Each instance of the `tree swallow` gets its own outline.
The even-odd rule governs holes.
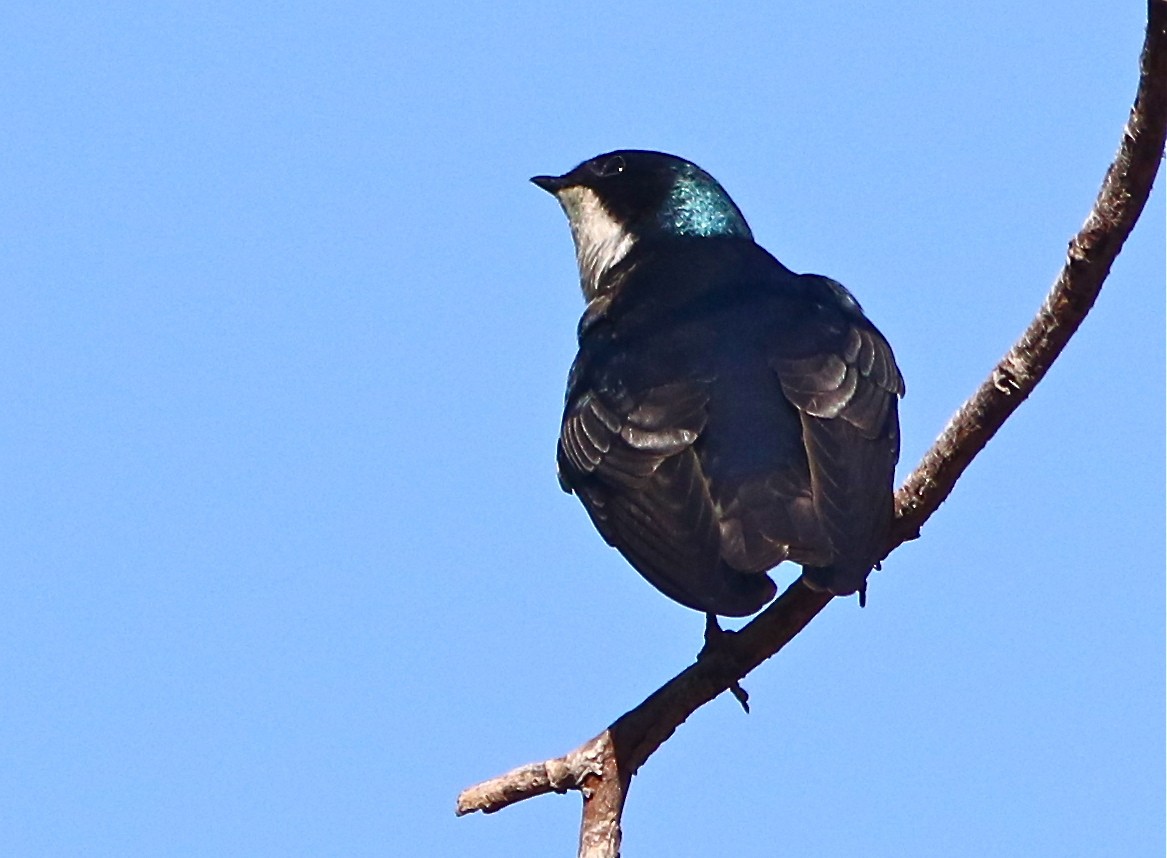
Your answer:
[[[680,157],[651,151],[621,150],[590,159],[562,176],[536,176],[531,181],[557,198],[569,219],[586,307],[578,329],[579,351],[570,372],[556,456],[562,489],[577,494],[598,531],[654,586],[679,603],[708,614],[746,617],[762,608],[777,592],[766,572],[786,559],[802,565],[805,584],[836,595],[865,594],[867,576],[880,557],[893,514],[893,477],[899,451],[897,399],[906,389],[889,345],[844,286],[824,276],[793,273],[757,244],[738,206],[711,175]]]

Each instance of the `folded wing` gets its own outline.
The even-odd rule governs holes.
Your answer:
[[[561,484],[580,496],[593,522],[608,543],[618,548],[635,568],[666,595],[694,609],[732,616],[753,614],[773,596],[774,586],[765,575],[743,573],[728,567],[721,559],[721,532],[708,481],[693,446],[706,428],[708,396],[699,384],[687,383],[662,384],[641,394],[636,401],[603,401],[595,391],[586,391],[567,408],[561,431],[558,456]]]

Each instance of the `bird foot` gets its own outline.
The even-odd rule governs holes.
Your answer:
[[[733,657],[731,641],[736,632],[724,630],[720,627],[716,615],[712,613],[707,613],[704,637],[704,644],[696,659],[699,660],[719,652],[725,653],[729,657]],[[736,679],[728,689],[747,714],[749,713],[749,695]]]

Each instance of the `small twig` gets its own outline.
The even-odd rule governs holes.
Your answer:
[[[896,495],[896,517],[884,555],[919,535],[921,527],[949,495],[963,471],[1043,377],[1090,310],[1113,263],[1148,199],[1167,138],[1167,0],[1149,0],[1147,33],[1141,61],[1140,86],[1117,156],[1107,173],[1091,214],[1069,247],[1068,258],[1037,316],[972,397],[960,409]],[[525,766],[462,792],[458,800],[458,815],[479,811],[493,812],[518,801],[548,792],[578,789],[585,795],[579,855],[588,858],[618,858],[621,835],[620,818],[632,776],[656,749],[698,708],[736,685],[741,678],[776,653],[828,604],[831,597],[796,583],[746,626],[702,651],[695,662],[589,742],[556,760]]]
[[[492,813],[520,800],[552,792],[563,793],[570,789],[583,789],[585,778],[603,775],[603,760],[609,751],[605,743],[600,741],[605,733],[564,756],[543,762],[527,765],[463,791],[458,798],[457,814],[461,815],[475,811]]]

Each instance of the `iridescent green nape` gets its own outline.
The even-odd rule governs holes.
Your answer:
[[[737,236],[752,239],[752,234],[740,212],[723,188],[711,177],[689,164],[680,172],[673,188],[660,213],[660,223],[664,229],[682,235],[705,236]]]

